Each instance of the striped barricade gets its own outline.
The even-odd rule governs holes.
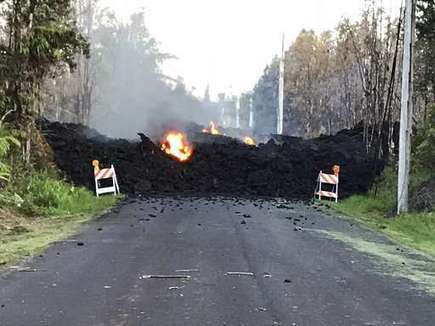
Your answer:
[[[316,188],[315,196],[316,194],[321,201],[322,197],[332,198],[335,199],[336,202],[338,202],[338,194],[339,176],[334,174],[326,174],[321,171],[320,172],[318,178],[318,185]],[[323,185],[326,185],[324,184],[331,185],[332,185],[332,189],[333,190],[329,191],[324,190]]]
[[[119,187],[116,174],[115,169],[113,165],[109,168],[99,169],[99,162],[95,160],[92,164],[93,164],[94,168],[95,183],[96,193],[97,197],[102,194],[112,193],[116,195],[120,193]],[[102,186],[101,183],[102,180],[107,180],[109,179],[113,180],[111,186]]]

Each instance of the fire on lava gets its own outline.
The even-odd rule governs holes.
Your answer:
[[[214,135],[221,135],[221,133],[218,128],[216,124],[212,121],[211,121],[208,128],[203,129],[203,133],[208,133]]]
[[[177,131],[172,131],[167,133],[166,133],[161,143],[161,149],[167,154],[175,158],[181,162],[185,162],[192,156],[193,152],[193,148],[187,139],[187,137],[184,133]]]
[[[256,143],[254,139],[250,137],[246,136],[243,140],[245,144],[252,146],[256,146]]]

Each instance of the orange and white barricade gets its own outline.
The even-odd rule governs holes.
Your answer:
[[[333,168],[334,174],[326,174],[321,171],[320,172],[318,178],[318,186],[317,184],[315,195],[318,196],[319,200],[321,200],[323,196],[324,197],[335,199],[335,202],[338,202],[338,193],[339,179],[339,175],[340,167],[338,166],[334,166]],[[331,185],[333,190],[329,191],[328,191],[324,189],[324,185]]]
[[[95,183],[96,193],[97,197],[102,194],[112,193],[116,195],[120,193],[119,187],[116,174],[115,169],[113,165],[109,168],[99,169],[99,162],[96,160],[91,163],[94,167],[94,171]],[[112,185],[102,187],[100,181],[102,180],[106,180],[108,179],[112,179]]]

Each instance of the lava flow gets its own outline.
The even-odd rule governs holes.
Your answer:
[[[186,161],[192,156],[193,152],[193,148],[187,139],[187,137],[184,133],[177,131],[173,131],[167,133],[163,139],[161,145],[161,149],[167,154],[173,157],[182,162]]]
[[[244,136],[244,143],[251,146],[256,146],[256,143],[254,139],[250,137],[246,136],[245,138]]]
[[[217,127],[217,125],[212,121],[211,121],[208,128],[203,129],[203,133],[208,133],[214,135],[221,135],[221,133]]]

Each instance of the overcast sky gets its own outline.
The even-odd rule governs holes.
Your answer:
[[[179,59],[165,64],[164,71],[173,77],[182,76],[189,88],[196,88],[195,94],[201,96],[209,83],[213,95],[222,92],[237,94],[252,89],[266,65],[270,62],[274,55],[280,53],[282,32],[285,32],[288,47],[302,28],[320,31],[334,28],[344,15],[355,19],[360,13],[366,0],[101,0],[101,5],[111,7],[119,17],[125,19],[133,12],[143,8],[146,13],[147,25],[151,33],[160,43],[161,49],[177,56]],[[397,16],[402,0],[376,0],[386,7],[387,12]]]

